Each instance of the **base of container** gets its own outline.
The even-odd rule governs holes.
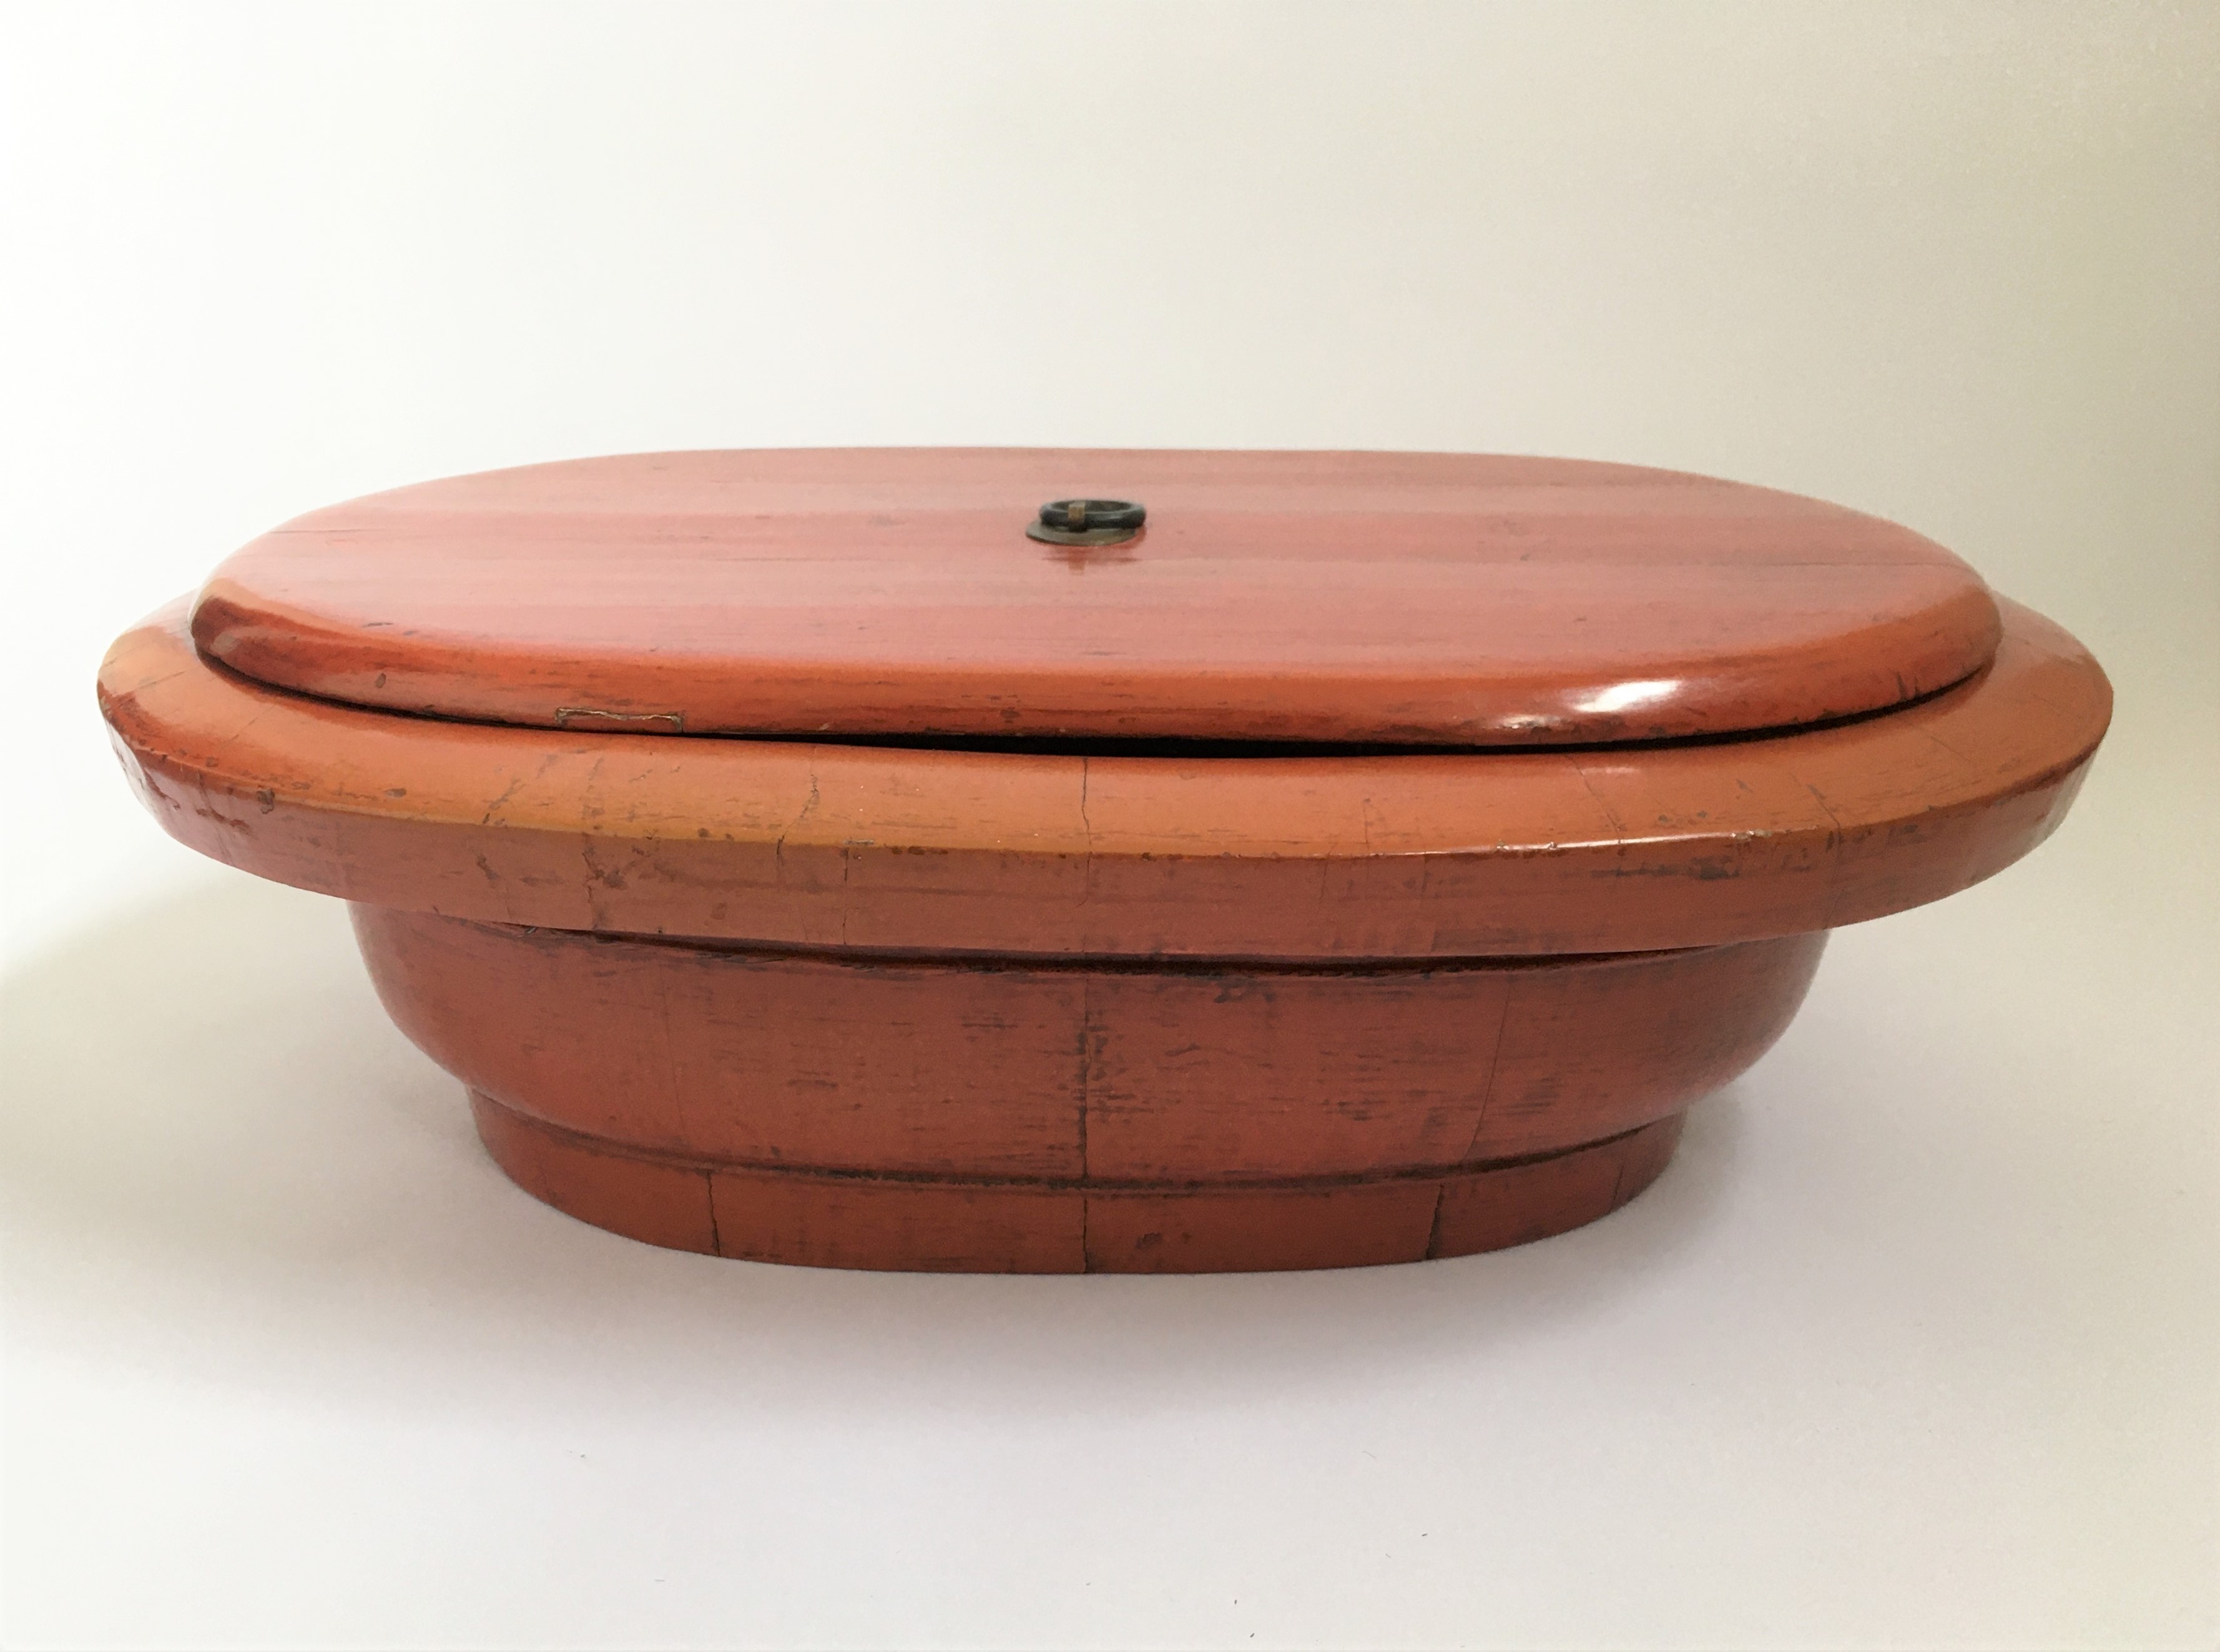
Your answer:
[[[1669,1156],[1686,1107],[1749,1066],[1793,1016],[1824,944],[1819,933],[1660,953],[1444,963],[1306,964],[820,955],[487,924],[359,905],[353,914],[373,980],[399,1026],[471,1094],[483,1139],[513,1180],[571,1215],[639,1239],[706,1254],[875,1269],[1186,1272],[1351,1266],[1481,1251],[1556,1233],[1602,1216],[1651,1181]]]
[[[525,1191],[578,1219],[658,1246],[749,1260],[876,1270],[1025,1273],[1182,1273],[1321,1269],[1410,1262],[1496,1250],[1561,1233],[1599,1219],[1634,1198],[1661,1175],[1678,1144],[1685,1115],[1678,1113],[1605,1141],[1546,1156],[1421,1174],[1294,1179],[1235,1185],[1121,1184],[882,1175],[721,1163],[649,1153],[549,1125],[472,1090],[470,1099],[481,1138],[496,1163]]]

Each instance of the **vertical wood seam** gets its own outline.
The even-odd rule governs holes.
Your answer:
[[[1081,977],[1076,1095],[1076,1125],[1080,1175],[1082,1184],[1089,1175],[1088,1121],[1094,1027],[1091,979]],[[1088,1241],[1088,1198],[1082,1187],[1080,1195],[1081,1273],[1092,1271],[1092,1261]]]
[[[1513,974],[1505,980],[1501,1010],[1497,1033],[1490,1055],[1487,1076],[1475,1123],[1462,1157],[1469,1161],[1475,1156],[1496,1083],[1513,999],[1518,988],[1518,977]]]

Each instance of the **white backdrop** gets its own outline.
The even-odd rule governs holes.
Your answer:
[[[2220,805],[2220,9],[1726,4],[14,6],[0,36],[6,199],[0,206],[0,528],[9,586],[7,916],[5,1636],[18,1645],[2209,1645],[2220,1636],[2220,1300],[2211,821]],[[1805,1016],[1773,1057],[1699,1113],[1680,1162],[1652,1194],[1594,1230],[1501,1256],[1333,1276],[1170,1281],[914,1280],[798,1272],[661,1254],[579,1227],[511,1192],[471,1145],[455,1089],[384,1024],[334,907],[196,862],[132,804],[92,712],[91,672],[108,639],[265,527],[319,503],[430,476],[571,455],[664,447],[914,442],[1498,449],[1656,463],[1818,494],[1913,525],[2083,636],[2116,676],[2120,720],[2066,830],[2028,863],[1955,901],[1839,937]]]

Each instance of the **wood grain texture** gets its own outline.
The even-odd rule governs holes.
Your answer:
[[[2091,657],[2055,624],[2012,604],[1994,664],[1965,683],[1887,714],[1795,734],[1655,747],[1359,757],[1183,759],[933,751],[467,726],[353,709],[259,685],[197,655],[177,608],[126,634],[103,664],[100,700],[127,771],[162,824],[185,844],[263,876],[358,901],[477,920],[579,930],[905,952],[1292,959],[1458,957],[1656,950],[1789,934],[1858,921],[1945,896],[1999,870],[2039,843],[2061,818],[2110,720],[2111,689]]]
[[[1679,1113],[1620,1137],[1542,1159],[1413,1176],[1168,1190],[1095,1188],[1073,1184],[845,1176],[810,1170],[726,1169],[688,1160],[614,1150],[472,1094],[473,1117],[491,1156],[522,1189],[583,1221],[658,1245],[758,1261],[879,1270],[1034,1273],[1252,1271],[1380,1264],[1471,1254],[1548,1237],[1605,1216],[1648,1188],[1665,1169],[1682,1130]]]
[[[648,454],[538,466],[417,485],[309,514],[228,559],[200,595],[192,630],[205,652],[257,680],[361,706],[511,724],[700,733],[1184,738],[1502,745],[1662,739],[1795,726],[1899,704],[1962,679],[1991,658],[2000,623],[1986,587],[1959,558],[1906,529],[1804,497],[1682,474],[1571,461],[1462,455],[914,450]],[[1094,552],[1037,545],[1023,533],[1042,501],[1069,495],[1139,498],[1151,514],[1140,540]]]
[[[610,1148],[740,1168],[1063,1181],[1139,1188],[1408,1173],[1556,1151],[1653,1123],[1733,1079],[1774,1043],[1801,1003],[1825,941],[1822,933],[1689,951],[1577,960],[1375,969],[1043,966],[957,961],[890,963],[662,944],[491,926],[358,905],[354,924],[380,998],[402,1032],[476,1093]]]

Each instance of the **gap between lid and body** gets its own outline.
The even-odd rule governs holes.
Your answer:
[[[1677,740],[1799,728],[1894,708],[1967,678],[1993,656],[2001,622],[1986,584],[1949,551],[1897,525],[1792,495],[1668,471],[1566,460],[1460,455],[901,449],[669,453],[569,462],[427,483],[309,514],[258,539],[223,564],[199,596],[191,630],[203,653],[262,683],[368,708],[521,726],[1016,749],[1157,742],[1202,751],[1568,745]],[[1102,546],[1044,545],[1026,533],[1045,500],[1073,496],[1139,501],[1149,514],[1137,538]]]

